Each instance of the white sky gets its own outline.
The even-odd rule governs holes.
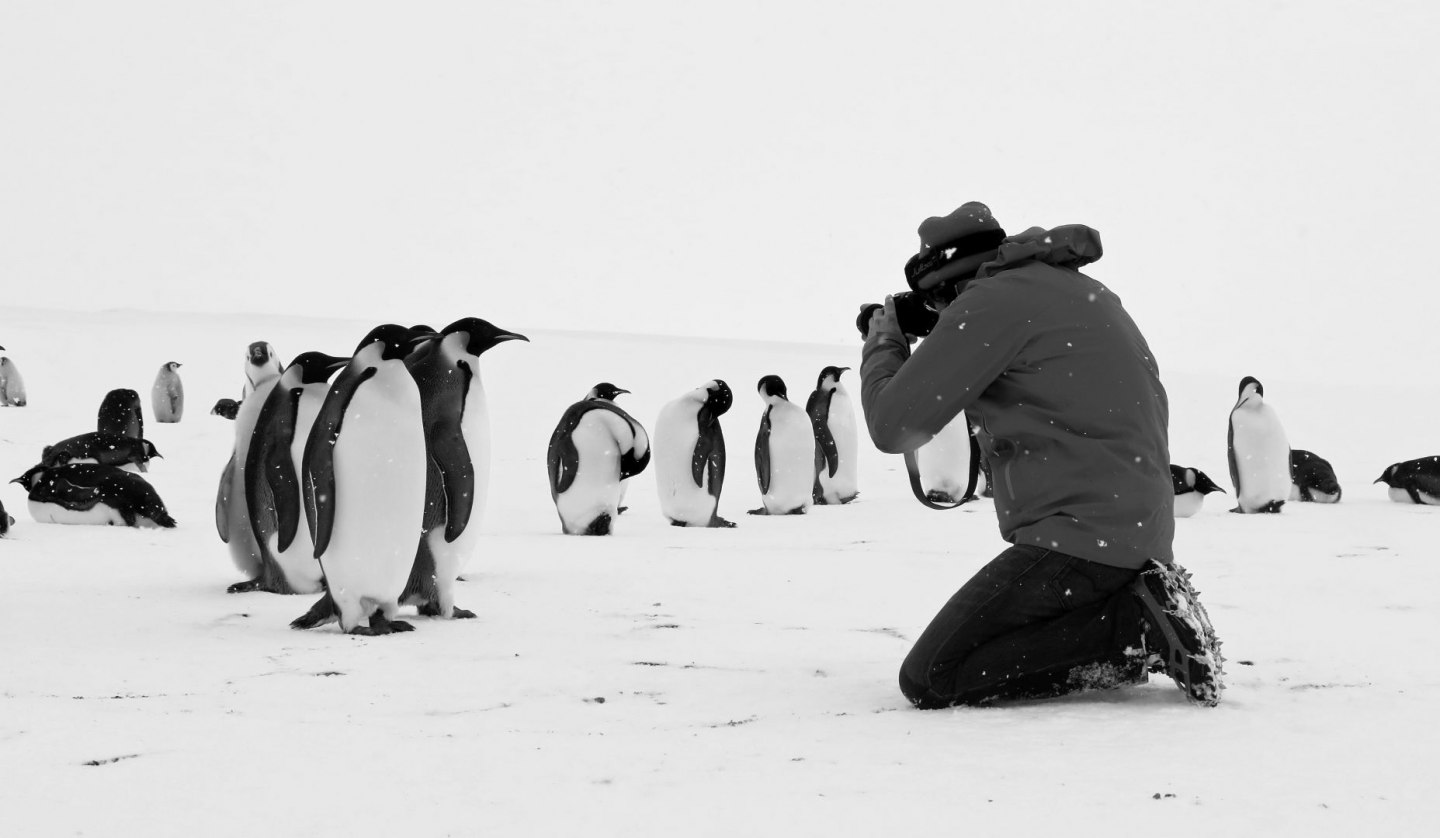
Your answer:
[[[105,2],[85,0],[0,6],[0,284],[4,301],[47,306],[284,312],[440,322],[471,313],[503,325],[850,342],[857,304],[898,289],[919,221],[973,199],[987,202],[1007,229],[1085,222],[1101,231],[1108,253],[1090,272],[1121,294],[1166,367],[1261,376],[1400,376],[1382,365],[1428,357],[1435,269],[1429,256],[1439,191],[1440,6],[1423,2],[1012,3],[560,2]]]

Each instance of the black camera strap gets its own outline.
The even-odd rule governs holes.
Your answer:
[[[925,506],[937,510],[953,509],[977,498],[975,493],[980,469],[980,451],[978,441],[974,434],[969,433],[970,453],[967,487],[962,497],[957,501],[948,504],[935,501],[929,497],[920,480],[917,455],[915,451],[907,451],[903,455],[912,491],[917,500]]]

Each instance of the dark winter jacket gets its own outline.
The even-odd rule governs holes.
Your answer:
[[[1002,536],[1013,544],[1032,544],[1117,567],[1140,567],[1148,558],[1171,561],[1174,524],[1168,445],[1168,400],[1148,345],[1114,293],[1077,270],[1102,255],[1098,232],[1073,224],[1047,231],[1035,227],[1007,240],[947,308],[911,358],[903,336],[873,329],[863,349],[862,404],[872,439],[880,450],[896,454],[921,446],[963,410],[978,422],[981,448],[991,467],[996,511]]]

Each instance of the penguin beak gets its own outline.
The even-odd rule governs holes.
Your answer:
[[[616,388],[616,394],[631,394],[631,391],[621,388]]]
[[[529,342],[528,337],[517,333],[503,332],[499,332],[495,337],[495,341],[519,340]],[[622,391],[627,393],[630,391]]]

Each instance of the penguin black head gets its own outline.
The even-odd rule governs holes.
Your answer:
[[[472,355],[478,356],[502,342],[513,340],[530,341],[523,335],[507,331],[479,318],[466,317],[449,324],[442,330],[441,335],[447,337],[453,334],[462,334],[466,336],[465,351]]]
[[[757,389],[762,399],[770,396],[774,396],[788,400],[788,392],[786,386],[781,378],[777,375],[767,375],[758,380]]]
[[[376,343],[382,344],[381,360],[401,360],[411,353],[415,346],[435,337],[433,333],[417,332],[410,328],[396,324],[382,324],[371,330],[357,345],[355,355]]]
[[[160,454],[152,442],[148,440],[141,440],[142,451],[145,459],[159,458],[163,459],[163,455]]]
[[[1372,485],[1375,483],[1384,483],[1388,486],[1394,486],[1393,480],[1395,480],[1400,464],[1392,464],[1385,469],[1380,477],[1373,481]]]
[[[239,404],[237,401],[227,398],[220,398],[211,410],[211,415],[217,415],[227,419],[234,420],[238,414]]]
[[[311,351],[302,353],[294,358],[287,370],[299,367],[302,384],[317,384],[327,382],[334,372],[349,363],[350,359],[334,356],[319,352]]]
[[[247,352],[247,358],[250,363],[258,366],[267,363],[273,355],[273,350],[269,343],[262,340],[250,343]]]
[[[1224,490],[1203,472],[1193,468],[1194,476],[1194,490],[1203,494],[1207,494],[1218,491],[1224,494]]]
[[[820,373],[817,380],[816,389],[825,389],[827,379],[831,379],[837,385],[843,372],[849,370],[849,367],[826,366]]]
[[[1256,394],[1263,397],[1264,393],[1264,388],[1260,381],[1256,378],[1252,376],[1246,376],[1240,381],[1237,393],[1237,396],[1243,395],[1247,385],[1254,384]]]
[[[608,382],[602,382],[594,386],[587,395],[587,399],[601,399],[609,401],[614,401],[619,394],[627,394],[632,392],[618,387],[613,384]]]
[[[45,477],[50,468],[42,463],[32,467],[18,477],[9,482],[19,484],[27,490],[33,489],[38,482]]]
[[[716,416],[722,415],[729,410],[733,403],[733,393],[724,380],[716,379],[706,383],[703,387],[708,392],[706,404]]]

